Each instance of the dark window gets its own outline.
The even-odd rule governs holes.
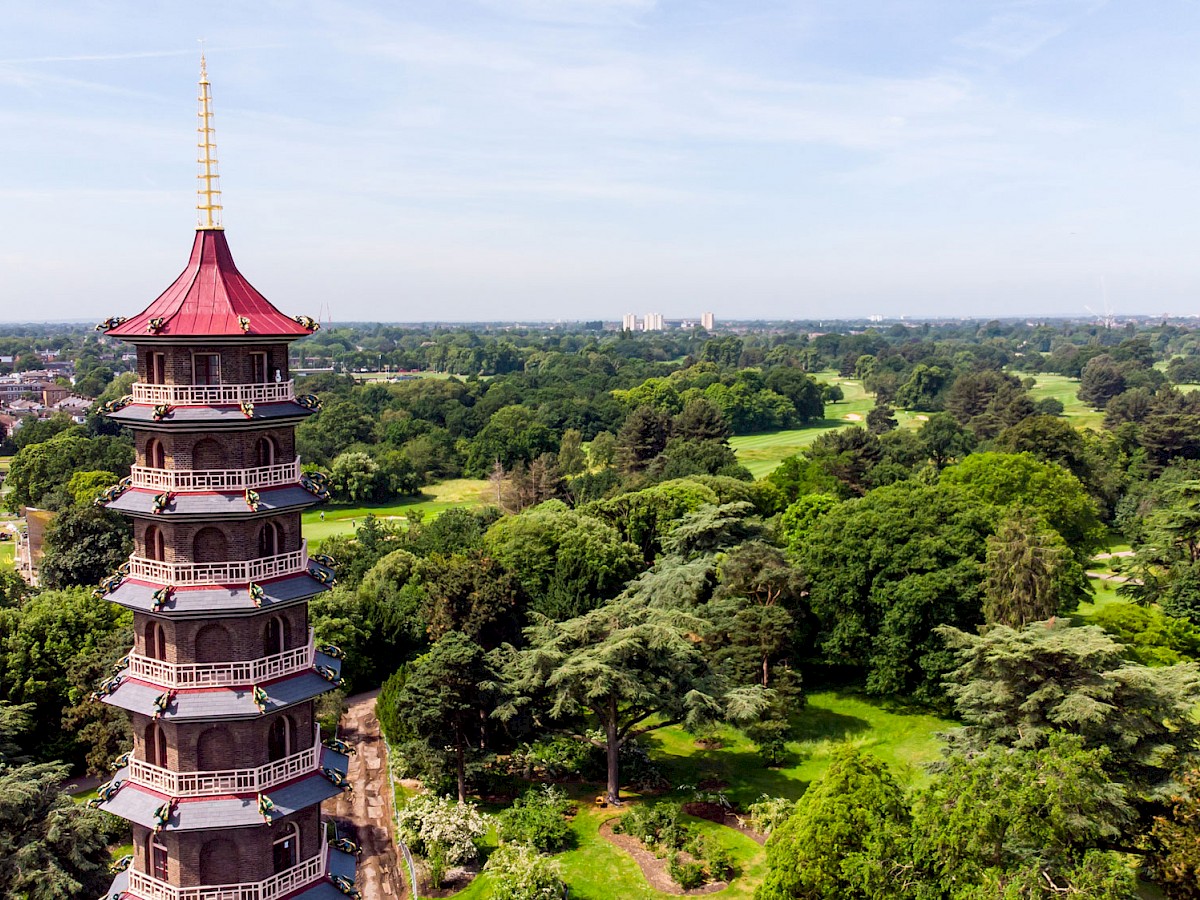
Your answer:
[[[217,385],[221,383],[220,376],[220,354],[197,353],[193,354],[194,385]]]
[[[251,379],[252,383],[263,384],[269,382],[268,373],[268,360],[266,352],[253,352],[250,354],[251,368]]]
[[[298,864],[298,837],[295,823],[288,823],[283,836],[274,842],[273,865],[273,872],[277,874],[293,867]]]

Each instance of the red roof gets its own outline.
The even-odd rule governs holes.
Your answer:
[[[241,275],[235,264],[223,230],[203,229],[197,231],[188,265],[174,283],[143,311],[106,332],[109,335],[134,339],[150,335],[176,337],[193,336],[263,336],[292,338],[308,335],[310,330],[278,310]],[[156,329],[150,327],[153,319],[163,320]],[[247,327],[239,320],[243,317],[249,321]]]

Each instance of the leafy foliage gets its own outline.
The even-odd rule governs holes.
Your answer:
[[[1079,736],[1084,750],[1105,749],[1104,765],[1113,778],[1128,784],[1134,796],[1162,796],[1174,787],[1174,772],[1196,756],[1200,726],[1191,714],[1200,691],[1200,669],[1190,663],[1151,668],[1126,661],[1122,646],[1097,627],[1072,627],[1066,620],[1034,623],[1019,630],[997,625],[977,636],[946,626],[937,629],[955,654],[959,666],[947,677],[947,691],[965,725],[950,735],[951,747],[975,754],[993,746],[1036,750],[1048,746],[1058,730]]]

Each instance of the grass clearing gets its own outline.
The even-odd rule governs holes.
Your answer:
[[[826,405],[826,418],[802,428],[735,436],[728,441],[737,454],[739,463],[745,466],[756,479],[765,477],[785,459],[795,455],[810,445],[823,433],[852,425],[865,423],[866,416],[874,406],[874,396],[866,392],[859,380],[842,378],[832,371],[813,374],[814,379],[822,383],[835,384],[843,388],[844,400]],[[897,409],[895,415],[901,427],[916,428],[925,420],[926,416]]]
[[[826,768],[835,749],[848,743],[868,750],[890,765],[899,778],[921,784],[928,778],[921,766],[940,757],[937,733],[955,727],[953,722],[859,694],[827,690],[809,695],[807,706],[793,719],[798,739],[788,744],[789,760],[779,769],[766,768],[750,742],[736,730],[723,726],[713,734],[724,746],[711,750],[697,746],[696,737],[675,726],[653,732],[642,739],[677,789],[662,799],[689,800],[694,785],[709,780],[727,783],[724,793],[732,802],[745,806],[764,794],[797,799]],[[675,896],[651,889],[634,859],[599,835],[600,825],[618,812],[594,807],[590,800],[604,789],[599,785],[574,785],[564,785],[580,808],[571,825],[577,846],[554,856],[575,900],[665,900]],[[702,832],[730,850],[740,871],[727,888],[712,895],[730,900],[750,900],[767,871],[764,849],[739,832],[709,822],[688,817]],[[485,873],[455,897],[461,900],[486,900],[491,894],[490,880]],[[649,800],[627,795],[629,805]]]
[[[494,488],[487,480],[455,479],[428,486],[416,497],[387,503],[355,505],[331,503],[305,512],[302,516],[303,532],[312,547],[317,547],[327,536],[352,534],[369,513],[387,520],[405,520],[418,516],[435,516],[448,509],[461,506],[479,508],[488,505],[489,499],[494,503]]]
[[[1060,375],[1040,374],[1036,376],[1036,382],[1029,395],[1035,402],[1045,399],[1055,399],[1062,403],[1064,408],[1063,416],[1075,426],[1099,430],[1103,421],[1104,412],[1095,410],[1078,399],[1076,394],[1079,389],[1079,380]]]
[[[848,743],[873,753],[892,767],[898,777],[916,784],[928,778],[921,766],[940,757],[938,733],[954,727],[955,723],[924,712],[908,710],[893,703],[846,692],[825,691],[810,694],[806,705],[793,720],[797,739],[787,743],[788,758],[780,768],[766,768],[752,743],[736,730],[724,726],[715,733],[724,746],[710,751],[697,746],[696,737],[676,727],[662,729],[643,738],[656,761],[663,766],[673,784],[696,784],[710,779],[728,784],[725,793],[732,802],[745,806],[764,794],[795,799],[802,795],[813,780],[823,773],[835,749]]]
[[[632,857],[603,838],[599,833],[600,824],[619,814],[612,809],[598,809],[588,803],[595,790],[579,790],[575,798],[579,804],[579,811],[570,824],[577,845],[571,849],[554,855],[573,900],[610,900],[615,897],[625,900],[664,900],[680,896],[657,891],[649,887],[639,867]],[[756,887],[766,875],[765,850],[740,832],[710,822],[685,816],[686,820],[705,835],[729,850],[739,871],[728,887],[709,896],[738,900],[750,900]],[[479,876],[464,890],[454,895],[459,900],[483,900],[491,896],[491,879],[484,874]]]
[[[0,542],[0,568],[12,568],[14,564],[15,546],[12,540]]]

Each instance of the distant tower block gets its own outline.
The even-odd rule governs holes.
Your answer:
[[[294,428],[313,412],[314,402],[296,397],[288,369],[288,344],[316,329],[313,320],[283,315],[238,272],[221,225],[209,86],[201,59],[199,224],[186,270],[146,310],[128,319],[108,319],[101,329],[136,346],[138,379],[127,402],[107,415],[132,431],[136,456],[129,484],[107,492],[107,506],[132,518],[135,548],[125,572],[104,584],[109,600],[133,611],[135,642],[117,675],[96,693],[106,702],[130,713],[134,747],[100,797],[100,808],[132,822],[133,862],[116,879],[104,900],[338,900],[355,877],[355,857],[327,845],[320,803],[343,792],[348,758],[321,743],[314,701],[340,681],[339,651],[314,646],[307,601],[327,589],[333,574],[321,558],[310,559],[301,532],[301,512],[322,500],[320,484],[301,473]]]
[[[638,327],[638,319],[636,315],[637,314],[630,313],[623,315],[622,324],[622,329],[626,331],[635,331]]]
[[[710,312],[703,312],[701,316],[701,324],[702,328],[708,331],[713,330],[715,323],[714,313]]]
[[[647,332],[660,331],[664,330],[663,318],[662,314],[656,313],[647,313],[644,320],[643,330]]]

